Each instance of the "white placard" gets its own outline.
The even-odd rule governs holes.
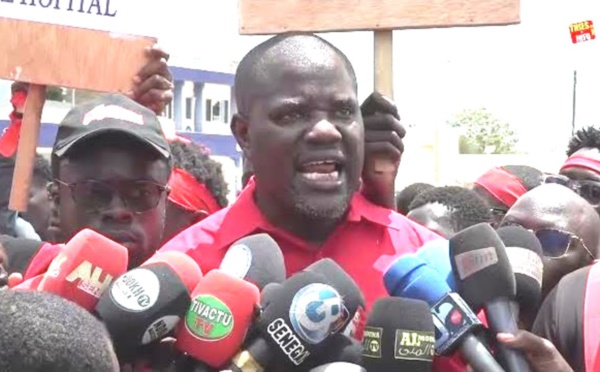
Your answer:
[[[90,29],[130,35],[156,37],[156,31],[159,27],[157,15],[160,8],[167,6],[168,1],[159,3],[155,0],[0,0],[0,17]]]

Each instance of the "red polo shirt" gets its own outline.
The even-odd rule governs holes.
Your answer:
[[[176,250],[185,252],[197,262],[205,273],[219,267],[221,261],[230,245],[241,238],[256,233],[265,232],[272,236],[281,248],[284,255],[288,277],[322,258],[332,258],[357,282],[365,297],[368,310],[376,299],[387,295],[383,282],[382,275],[394,259],[403,254],[415,251],[426,242],[440,237],[424,228],[410,221],[402,215],[375,205],[366,200],[359,192],[354,195],[345,221],[339,225],[321,247],[315,246],[271,224],[260,211],[254,200],[255,182],[250,182],[233,205],[210,216],[180,233],[165,245],[161,250]]]
[[[174,250],[185,252],[197,262],[204,273],[219,267],[221,261],[230,245],[243,237],[256,233],[268,233],[278,244],[283,251],[288,277],[322,258],[330,258],[336,261],[356,282],[364,294],[368,311],[377,298],[388,296],[383,283],[383,273],[394,260],[403,254],[414,252],[426,242],[441,237],[393,211],[372,204],[359,193],[355,194],[344,222],[340,224],[320,248],[313,245],[271,224],[260,211],[254,200],[255,183],[251,180],[247,187],[243,190],[234,204],[210,216],[180,233],[162,247],[159,251]],[[434,362],[434,370],[448,372],[466,370],[460,361],[437,357]]]

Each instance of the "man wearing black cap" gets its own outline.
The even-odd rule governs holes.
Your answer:
[[[134,268],[154,253],[160,244],[164,225],[166,199],[168,192],[167,185],[171,171],[169,146],[163,134],[158,118],[154,112],[122,95],[111,94],[75,107],[67,115],[60,125],[52,153],[52,171],[53,181],[49,188],[53,206],[57,215],[58,227],[65,242],[83,228],[89,227],[124,245],[129,250],[129,265]],[[25,278],[44,272],[51,261],[61,249],[61,245],[43,244],[31,244],[26,255],[22,239],[19,244],[3,243],[8,252],[11,271],[25,273]]]

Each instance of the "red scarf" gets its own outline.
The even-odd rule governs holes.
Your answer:
[[[9,158],[15,155],[18,146],[20,130],[22,123],[22,119],[17,116],[17,112],[22,112],[27,98],[27,93],[23,91],[17,91],[12,94],[11,102],[13,106],[13,110],[9,116],[10,122],[7,128],[5,129],[0,138],[0,155]]]
[[[194,212],[197,211],[204,211],[209,215],[216,212],[221,209],[216,199],[204,184],[196,180],[196,178],[181,168],[174,168],[171,175],[169,182],[171,189],[168,199],[173,203],[181,207],[186,210]]]
[[[518,198],[527,192],[527,190],[519,178],[506,170],[502,167],[494,167],[479,178],[475,183],[477,185],[483,188],[499,202],[509,208],[515,203]]]
[[[574,154],[567,159],[561,168],[561,172],[569,168],[576,167],[587,169],[592,171],[600,175],[600,160],[595,159],[587,157],[582,155]]]

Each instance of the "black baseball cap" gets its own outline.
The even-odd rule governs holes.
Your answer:
[[[155,150],[161,156],[168,160],[171,154],[169,145],[165,137],[159,120],[154,112],[121,94],[105,94],[96,99],[76,106],[68,113],[59,126],[52,153],[56,157],[60,158],[67,154],[73,146],[103,134],[123,134],[148,145],[149,149]]]

